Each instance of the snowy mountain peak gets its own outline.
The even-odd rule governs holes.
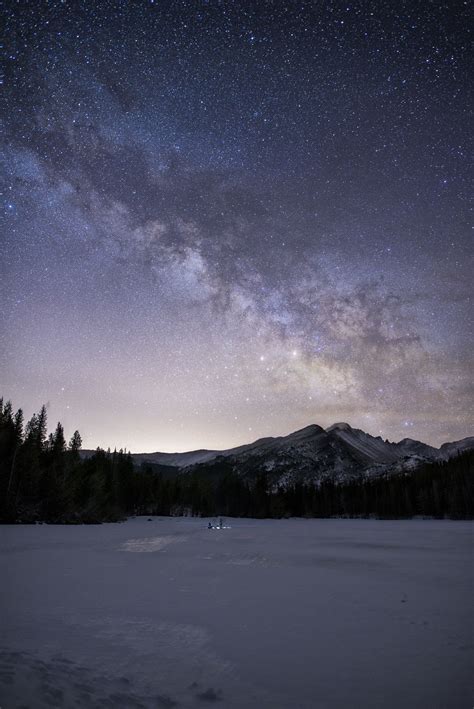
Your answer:
[[[440,454],[443,458],[449,458],[460,453],[465,450],[468,450],[474,448],[474,437],[466,437],[466,438],[453,442],[449,442],[442,444],[439,450]]]
[[[311,424],[288,435],[283,437],[284,440],[300,440],[306,438],[312,437],[312,436],[325,433],[325,430],[321,427],[315,424]]]
[[[348,423],[344,422],[339,422],[333,424],[326,429],[326,432],[330,433],[330,432],[338,430],[345,431],[351,431],[353,430],[351,426]]]

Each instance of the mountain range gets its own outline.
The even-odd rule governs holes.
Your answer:
[[[180,453],[145,453],[131,454],[136,465],[147,464],[170,474],[217,471],[224,463],[242,476],[251,478],[265,472],[275,485],[284,485],[296,482],[315,482],[326,480],[341,482],[356,478],[363,478],[412,471],[427,461],[446,460],[468,449],[474,448],[474,436],[457,441],[444,443],[439,449],[408,437],[396,443],[369,434],[346,423],[337,423],[325,429],[313,424],[286,436],[261,438],[252,443],[225,450],[209,450],[203,449]],[[83,451],[85,457],[94,451]]]

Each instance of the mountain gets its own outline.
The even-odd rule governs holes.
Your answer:
[[[445,459],[448,459],[452,457],[456,456],[466,450],[474,448],[474,437],[467,437],[458,441],[445,443],[440,447],[440,456]]]
[[[252,478],[264,472],[275,486],[284,486],[297,482],[320,482],[326,480],[340,483],[353,479],[388,475],[416,469],[423,462],[448,458],[456,452],[474,446],[474,438],[461,442],[450,443],[439,449],[411,439],[407,439],[394,443],[370,435],[345,423],[337,423],[326,429],[316,425],[311,425],[284,437],[260,439],[252,444],[214,454],[206,462],[183,468],[187,471],[200,473],[224,461],[244,478]]]
[[[225,450],[199,450],[181,453],[144,453],[131,455],[136,465],[148,464],[165,474],[218,472],[223,464],[245,478],[252,478],[264,472],[274,485],[285,485],[295,482],[315,482],[329,480],[340,483],[349,480],[412,471],[425,461],[446,460],[463,451],[474,447],[474,437],[443,444],[439,449],[413,439],[406,438],[396,443],[369,434],[346,423],[336,423],[326,429],[314,424],[285,436],[258,439],[252,443]],[[84,451],[85,456],[91,453]]]

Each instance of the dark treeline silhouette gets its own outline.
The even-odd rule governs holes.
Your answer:
[[[426,516],[439,518],[468,519],[474,518],[474,488],[473,483],[474,451],[467,451],[447,461],[426,463],[413,472],[366,480],[357,480],[342,484],[326,481],[318,485],[301,483],[283,487],[275,487],[274,483],[266,473],[259,472],[253,480],[246,480],[236,474],[231,463],[223,458],[205,466],[199,466],[199,472],[178,478],[180,488],[174,499],[193,514],[204,516],[220,514],[228,516],[265,518],[298,517],[342,517],[409,518],[415,516]],[[159,489],[163,483],[155,482]],[[168,488],[174,491],[175,487],[171,484]]]
[[[14,415],[10,402],[0,401],[0,522],[24,522],[91,523],[119,520],[133,514],[256,517],[356,517],[407,518],[420,515],[439,518],[470,519],[474,517],[473,463],[474,451],[467,451],[448,461],[426,463],[413,472],[341,484],[326,481],[318,485],[301,483],[279,488],[268,474],[260,471],[252,477],[238,475],[231,461],[219,458],[195,471],[171,476],[145,465],[135,469],[130,453],[97,450],[88,458],[80,458],[81,438],[78,431],[67,444],[60,422],[54,432],[47,437],[47,415],[45,406],[24,425],[21,408]]]

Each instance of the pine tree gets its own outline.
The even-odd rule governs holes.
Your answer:
[[[47,414],[45,405],[43,405],[37,417],[37,424],[36,441],[39,451],[44,450],[45,446],[47,431]]]
[[[3,516],[8,516],[8,510],[10,506],[9,492],[13,462],[14,462],[16,448],[15,427],[14,421],[12,415],[12,408],[10,402],[3,403],[3,398],[0,403],[0,514]]]
[[[74,453],[78,453],[82,446],[82,439],[78,430],[76,430],[71,438],[68,446],[70,451]]]
[[[60,422],[58,422],[53,438],[53,452],[57,455],[64,453],[66,448],[66,444],[64,434],[64,430]]]
[[[16,443],[18,447],[23,441],[23,421],[24,417],[23,415],[23,411],[20,407],[15,415],[14,420],[14,427]]]
[[[37,415],[33,414],[31,418],[27,423],[25,433],[26,440],[30,443],[34,443],[36,435],[38,423],[37,422]]]
[[[12,406],[11,401],[7,401],[3,407],[2,416],[2,423],[7,425],[13,421],[12,410]]]
[[[6,496],[9,502],[9,500],[15,476],[17,459],[23,440],[23,412],[20,407],[15,415],[13,422],[13,429],[14,447],[9,476],[8,485]]]

